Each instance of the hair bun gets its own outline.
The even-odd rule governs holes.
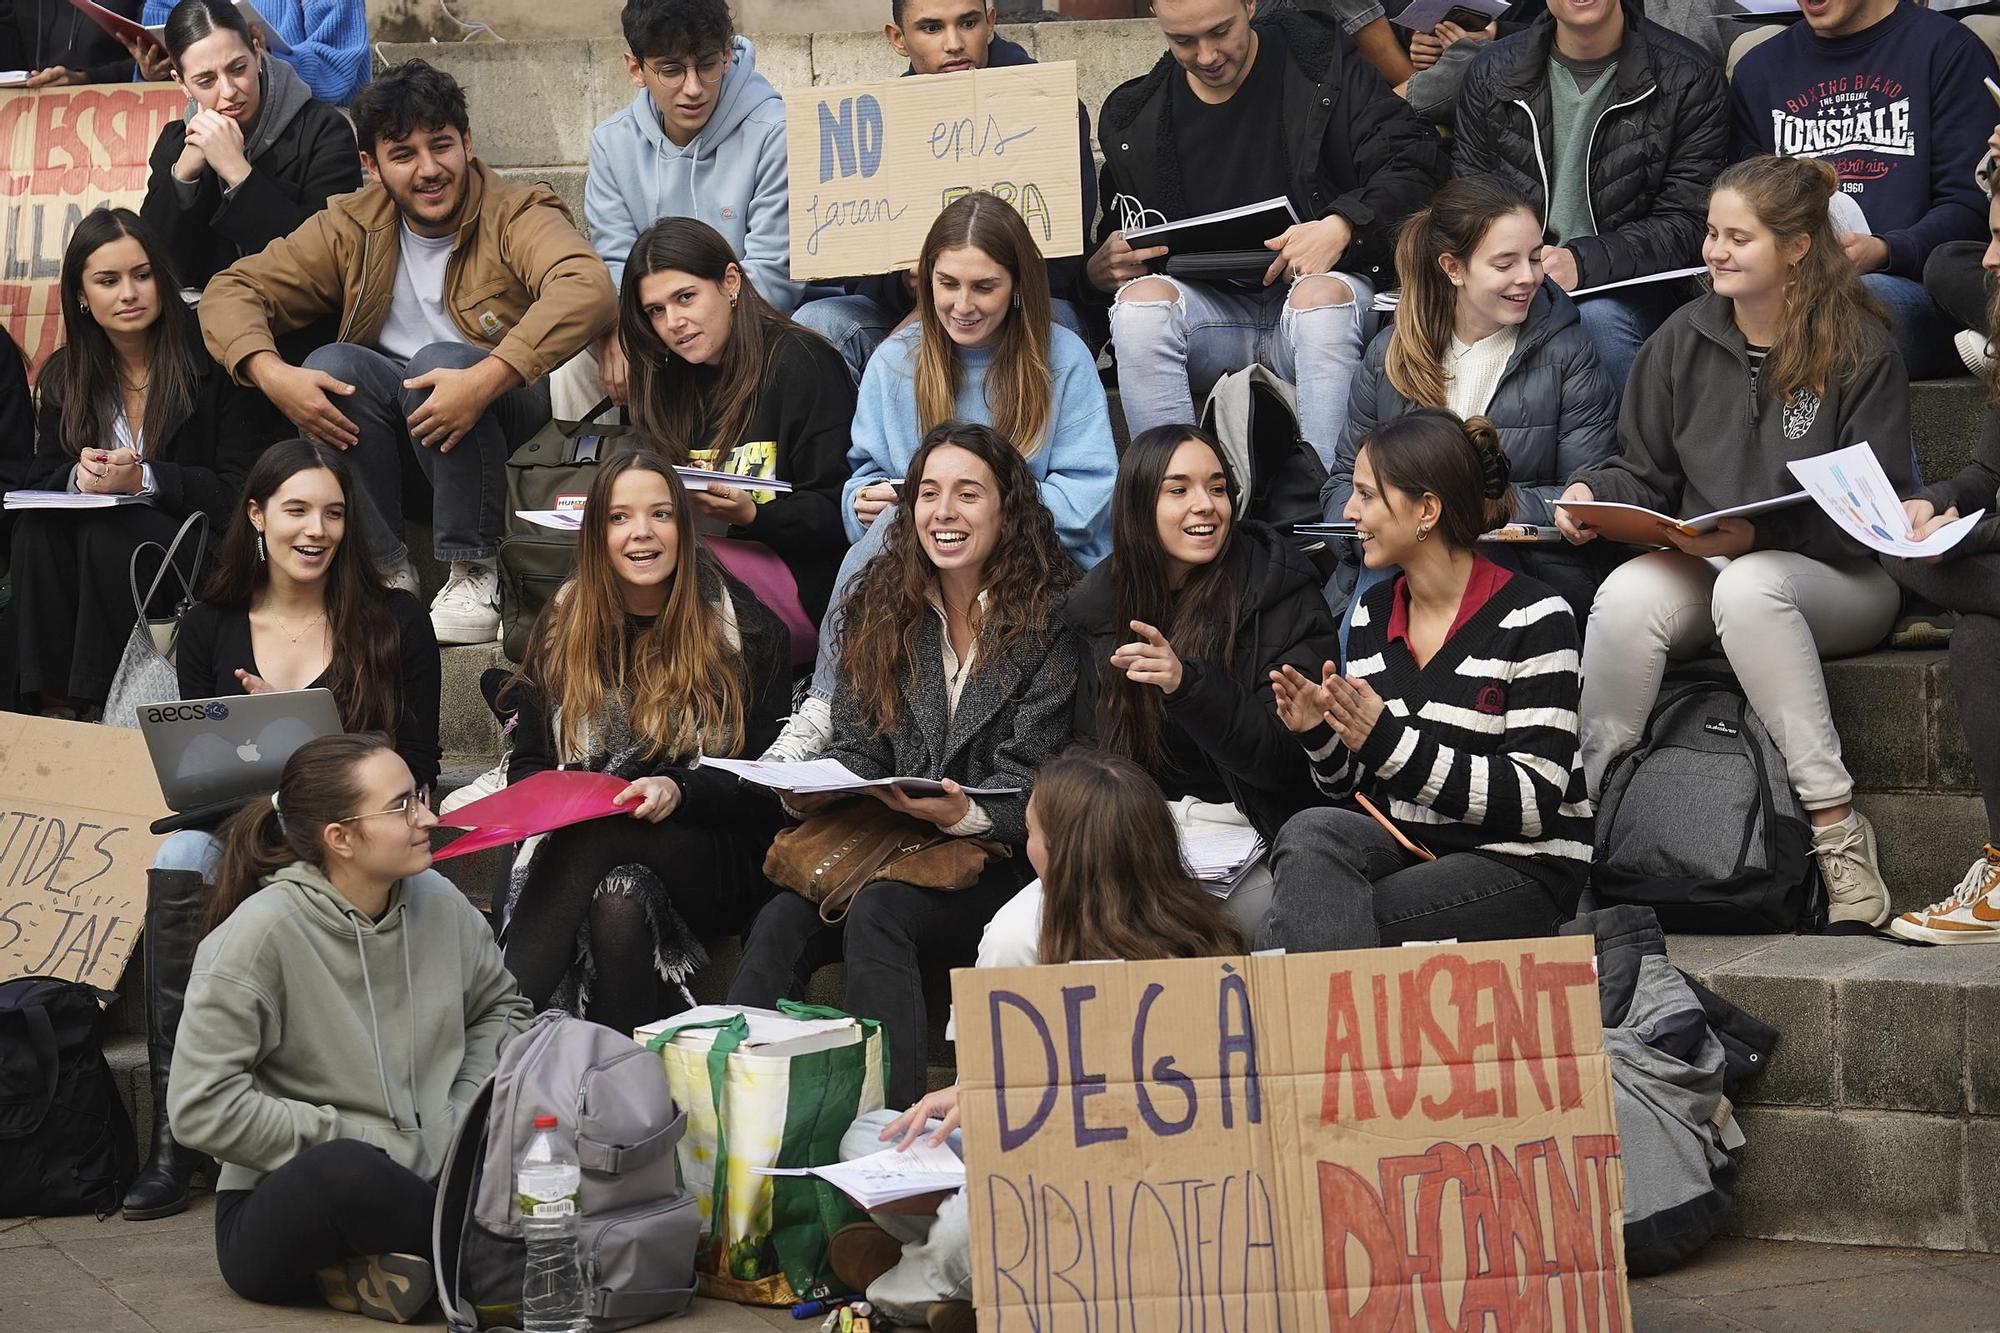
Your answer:
[[[1479,455],[1484,497],[1489,500],[1497,500],[1506,494],[1511,478],[1512,464],[1502,445],[1497,428],[1484,416],[1473,416],[1464,422],[1466,438]]]

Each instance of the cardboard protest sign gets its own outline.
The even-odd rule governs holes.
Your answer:
[[[1018,208],[1045,258],[1082,254],[1083,228],[1075,65],[1066,62],[890,80],[872,84],[798,90],[786,99],[789,161],[791,276],[795,281],[875,274],[915,268],[928,229],[945,206],[966,193],[989,189]]]
[[[6,154],[0,177],[0,208],[4,208],[4,263],[0,267],[0,318],[37,373],[61,340],[61,318],[56,292],[63,250],[86,213],[106,204],[138,210],[144,199],[149,153],[163,126],[183,113],[186,97],[175,85],[127,83],[0,93],[0,143]]]
[[[1282,956],[958,971],[954,974],[975,1304],[984,1333],[1084,1333],[1483,1330],[1621,1333],[1631,1327],[1624,1271],[1622,1170],[1590,939],[1571,938]]]
[[[136,730],[0,712],[0,981],[31,975],[56,976],[114,989],[143,926],[147,871],[161,840],[147,830],[150,822],[167,814],[144,741]]]

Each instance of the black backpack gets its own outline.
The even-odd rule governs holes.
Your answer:
[[[1668,932],[1765,933],[1820,930],[1825,920],[1824,894],[1811,849],[1809,821],[1789,783],[1785,760],[1747,700],[1730,681],[1698,679],[1667,682],[1637,743],[1614,757],[1607,768],[1598,801],[1592,886],[1600,905],[1628,903],[1652,908]]]
[[[0,1218],[94,1213],[101,1218],[117,1208],[137,1168],[134,1129],[102,1052],[103,1004],[113,997],[81,983],[46,977],[31,977],[0,983]]]

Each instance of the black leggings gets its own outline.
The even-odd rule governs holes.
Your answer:
[[[646,865],[660,881],[675,911],[700,940],[739,934],[771,892],[760,868],[770,838],[749,828],[715,828],[671,818],[659,824],[617,816],[558,829],[537,852],[530,875],[507,923],[505,961],[523,992],[538,1008],[545,1008],[576,960],[576,934],[587,925],[594,974],[586,1017],[624,1033],[661,1017],[654,939],[644,902],[630,894],[599,891],[607,876],[623,865]]]
[[[780,892],[765,906],[745,940],[741,966],[728,994],[728,1003],[770,1007],[782,996],[802,997],[813,970],[846,956],[844,1007],[853,1015],[882,1022],[888,1057],[886,1100],[891,1109],[904,1109],[924,1094],[927,1071],[928,1024],[922,970],[972,964],[986,923],[1033,875],[1023,856],[990,863],[973,887],[942,892],[895,882],[873,883],[862,889],[841,925],[825,926],[816,905],[797,893]]]
[[[1901,585],[1942,607],[1959,613],[1949,647],[1950,674],[1957,712],[1986,807],[1989,840],[2000,846],[2000,553],[1980,553],[1932,566],[1890,557],[1883,564]]]
[[[430,1258],[436,1189],[377,1148],[358,1140],[340,1139],[308,1148],[248,1190],[223,1191],[217,1194],[215,1228],[218,1264],[226,1284],[241,1298],[266,1304],[295,1304],[318,1301],[313,1273],[343,1260],[387,1253],[408,1253]]]

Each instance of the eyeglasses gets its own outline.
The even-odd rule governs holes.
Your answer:
[[[394,814],[403,816],[410,827],[416,827],[420,822],[420,813],[428,809],[431,790],[426,786],[405,795],[389,806],[383,809],[347,817],[333,822],[339,824],[351,823],[370,818]]]
[[[721,51],[701,58],[694,63],[693,68],[700,83],[705,86],[713,86],[720,80],[733,61],[733,54],[728,51]],[[683,63],[670,63],[652,66],[653,74],[670,84],[679,84],[684,80],[690,66]]]

